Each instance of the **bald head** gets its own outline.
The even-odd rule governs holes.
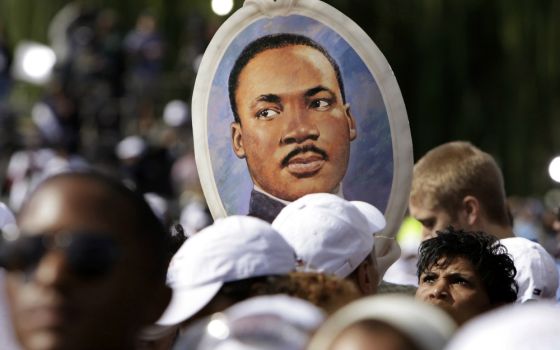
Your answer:
[[[75,215],[85,215],[105,224],[110,224],[122,229],[119,235],[132,234],[137,241],[145,239],[149,239],[151,245],[150,249],[156,254],[166,255],[167,231],[147,203],[142,195],[128,188],[118,180],[96,172],[68,172],[51,177],[42,182],[30,196],[21,209],[18,221],[22,221],[25,217],[25,213],[29,210],[33,210],[37,213],[25,219],[41,220],[47,220],[52,211],[56,208],[66,207]]]
[[[137,331],[142,327],[156,321],[169,300],[169,291],[165,285],[167,261],[165,230],[142,197],[128,189],[118,181],[95,173],[65,173],[46,180],[31,194],[19,213],[20,245],[33,244],[39,248],[39,253],[31,259],[24,260],[24,268],[16,266],[7,273],[7,290],[12,310],[12,319],[18,337],[26,349],[61,349],[90,348],[131,348]],[[88,264],[83,255],[105,264],[103,269],[94,270],[94,275],[84,273]],[[114,259],[107,259],[108,254],[114,255]],[[36,317],[45,313],[50,317]],[[112,326],[106,327],[109,320]]]

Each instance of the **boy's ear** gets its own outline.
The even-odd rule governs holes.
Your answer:
[[[472,227],[480,221],[480,217],[481,213],[480,203],[476,197],[469,195],[465,196],[462,202],[463,207],[462,210],[463,217],[465,221],[468,225]]]

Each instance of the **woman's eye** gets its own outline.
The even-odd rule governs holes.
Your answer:
[[[469,285],[469,282],[467,280],[463,279],[461,279],[459,278],[454,281],[455,284],[459,284],[460,285],[465,286]]]
[[[433,276],[425,276],[422,278],[422,282],[427,283],[432,283],[435,279],[435,277]]]
[[[257,113],[257,117],[260,118],[265,119],[270,118],[279,114],[280,113],[272,109],[264,109],[258,112]]]

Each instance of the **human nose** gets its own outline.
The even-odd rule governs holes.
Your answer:
[[[448,291],[446,282],[440,279],[435,283],[432,286],[429,295],[430,299],[443,299],[448,297]]]
[[[282,143],[284,144],[301,143],[309,139],[316,140],[319,138],[320,134],[316,124],[305,108],[294,106],[286,110],[286,114],[285,116],[288,120],[285,132],[282,138]]]
[[[59,251],[52,251],[45,254],[39,262],[35,270],[34,277],[35,282],[40,285],[46,287],[60,287],[70,278],[68,268],[67,259],[64,253]]]
[[[434,235],[432,230],[425,227],[422,227],[422,241],[429,239],[434,237],[436,235]]]

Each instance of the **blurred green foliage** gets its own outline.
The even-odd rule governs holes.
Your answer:
[[[553,0],[523,1],[495,0],[472,0],[454,1],[432,0],[400,0],[367,2],[356,0],[334,0],[328,2],[343,12],[348,14],[370,35],[386,56],[397,76],[408,109],[416,160],[432,147],[447,141],[459,139],[469,140],[495,156],[504,170],[508,193],[526,195],[531,194],[538,195],[554,185],[547,175],[548,163],[555,154],[560,154],[560,21],[560,2]]]
[[[432,147],[447,141],[459,139],[468,140],[494,155],[504,170],[508,193],[522,195],[539,195],[554,185],[547,175],[547,164],[553,156],[560,153],[560,20],[560,0],[515,1],[507,0],[465,0],[461,1],[441,0],[331,0],[326,1],[353,19],[369,34],[390,62],[401,88],[408,111],[416,160]],[[160,18],[160,27],[167,41],[169,52],[168,69],[172,69],[174,56],[183,39],[185,22],[190,16],[201,16],[218,25],[222,20],[211,13],[209,0],[82,0],[89,5],[113,7],[120,15],[122,28],[132,28],[136,16],[147,8]],[[11,44],[25,38],[47,42],[46,29],[51,18],[68,1],[62,0],[0,0],[0,22],[4,22]],[[241,0],[236,0],[236,8],[241,6]]]

